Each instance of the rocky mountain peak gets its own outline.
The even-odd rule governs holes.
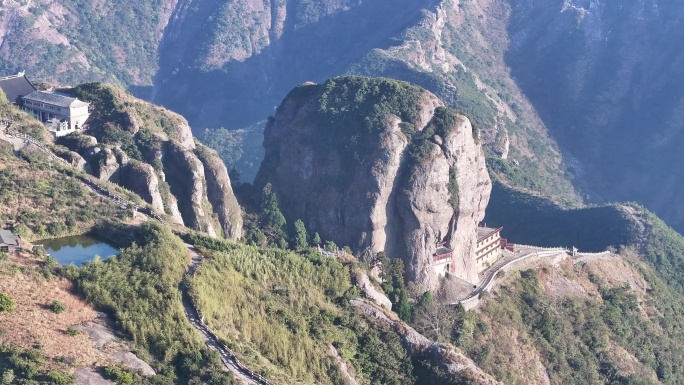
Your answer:
[[[411,84],[392,80],[357,77],[338,77],[321,84],[301,85],[293,90],[285,99],[267,125],[264,142],[266,157],[257,177],[256,185],[272,184],[279,197],[284,214],[292,220],[302,219],[308,229],[341,246],[348,245],[358,254],[368,256],[384,250],[392,257],[405,259],[409,279],[426,289],[437,288],[439,274],[435,273],[432,257],[439,243],[455,248],[453,274],[468,281],[477,281],[474,254],[476,225],[483,218],[491,187],[482,150],[468,119],[447,108],[434,94]]]

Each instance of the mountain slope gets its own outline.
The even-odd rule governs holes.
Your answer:
[[[29,2],[9,0],[2,3],[3,11],[0,17],[0,72],[8,75],[24,70],[33,78],[66,84],[75,84],[87,81],[106,81],[129,86],[149,86],[158,67],[158,52],[159,42],[177,0],[159,0],[144,2],[112,2],[72,0],[38,0]]]
[[[70,151],[68,159],[75,159],[86,170],[101,179],[116,183],[140,195],[158,214],[167,213],[174,222],[212,234],[234,239],[240,238],[242,233],[242,221],[241,210],[233,193],[226,167],[215,152],[196,142],[186,120],[182,117],[165,109],[137,99],[118,88],[98,83],[87,83],[66,91],[92,104],[94,109],[86,134],[74,134],[58,139],[57,143],[66,146]]]
[[[565,178],[563,161],[535,114],[506,72],[502,57],[506,44],[498,37],[505,28],[497,14],[490,16],[484,12],[497,7],[494,3],[443,1],[333,1],[315,2],[308,0],[239,1],[209,0],[198,3],[169,1],[130,7],[126,2],[114,1],[101,8],[95,3],[77,7],[68,0],[45,0],[42,13],[47,20],[47,30],[33,29],[36,17],[17,3],[8,7],[7,44],[22,48],[20,56],[6,55],[4,67],[10,73],[25,67],[40,80],[75,83],[103,79],[125,84],[133,91],[183,114],[198,131],[222,126],[231,129],[249,126],[266,118],[292,87],[309,80],[320,81],[343,73],[391,77],[418,83],[470,117],[480,129],[489,154],[508,165],[496,169],[510,184],[541,192],[569,205],[578,204],[578,198]],[[102,25],[89,29],[72,28],[75,20]],[[46,57],[37,45],[59,54],[59,58]],[[129,39],[130,30],[140,30],[141,39]],[[56,31],[64,45],[54,42],[49,31]],[[251,154],[246,154],[247,161],[236,163],[242,167],[251,162]],[[61,64],[79,60],[81,64]],[[149,87],[154,74],[154,87]],[[250,175],[255,171],[241,170]]]
[[[678,191],[683,182],[681,170],[671,167],[682,142],[682,107],[681,91],[684,78],[681,65],[683,58],[678,42],[684,34],[682,23],[684,9],[679,2],[659,0],[644,0],[626,3],[561,1],[512,2],[509,31],[512,43],[507,57],[514,75],[567,155],[578,160],[572,170],[577,177],[579,185],[593,201],[618,200],[636,200],[644,204],[680,231],[684,225],[684,214],[680,208],[684,202]]]

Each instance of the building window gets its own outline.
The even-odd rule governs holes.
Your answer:
[[[3,252],[8,253],[9,251],[9,247],[7,246],[0,246],[0,252]]]

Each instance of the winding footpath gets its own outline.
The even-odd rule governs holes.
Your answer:
[[[182,294],[182,301],[186,315],[193,327],[197,329],[208,347],[218,352],[224,365],[238,379],[245,384],[252,385],[275,385],[259,374],[243,365],[236,356],[207,326],[193,304],[186,287],[184,278],[179,287]],[[153,211],[146,207],[140,207],[130,200],[85,177],[78,176],[74,178],[81,182],[87,188],[103,198],[114,202],[122,207],[129,207],[145,217],[163,222],[163,218]],[[72,166],[56,155],[46,146],[27,135],[0,129],[0,139],[12,143],[16,151],[32,143],[52,158],[62,163],[66,166]],[[185,276],[190,277],[195,273],[203,258],[191,244],[185,244],[192,258]]]
[[[182,295],[182,300],[186,315],[190,322],[199,332],[208,347],[217,351],[220,355],[222,361],[228,370],[232,372],[235,376],[245,384],[264,385],[275,385],[262,376],[240,363],[233,351],[220,341],[216,334],[211,331],[204,322],[199,312],[192,302],[185,284],[186,278],[181,283],[180,288]],[[185,278],[192,277],[201,263],[203,257],[192,245],[185,243],[191,257],[191,261]]]

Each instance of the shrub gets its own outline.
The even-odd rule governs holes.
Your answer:
[[[107,366],[104,370],[105,378],[109,379],[115,382],[119,385],[133,385],[133,376],[129,373],[122,369],[114,366]]]
[[[15,302],[13,298],[7,294],[3,293],[0,293],[0,312],[12,312],[15,308]]]
[[[80,334],[80,332],[72,326],[69,326],[66,330],[66,334],[70,336],[74,336]]]
[[[55,300],[51,302],[50,308],[54,313],[58,314],[63,313],[66,309],[66,305],[56,300]]]
[[[50,380],[52,384],[57,385],[65,385],[74,384],[76,380],[75,376],[70,374],[59,372],[54,370],[49,372],[47,376]]]

